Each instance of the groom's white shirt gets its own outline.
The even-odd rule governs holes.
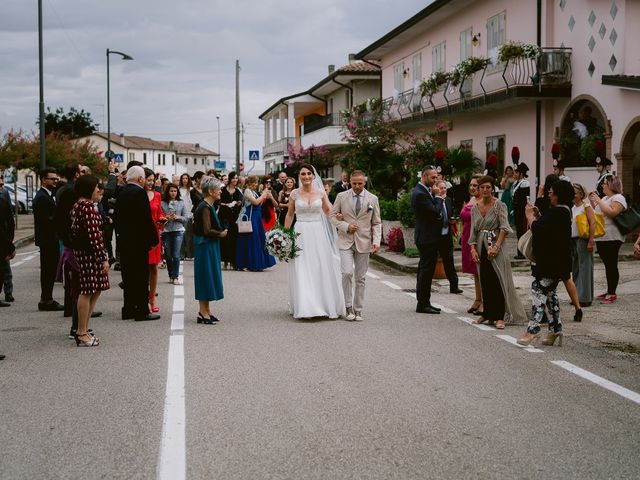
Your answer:
[[[362,204],[359,214],[355,213],[355,194],[352,189],[338,194],[329,214],[330,221],[338,230],[337,248],[341,250],[348,250],[355,244],[356,250],[360,253],[370,253],[373,245],[380,246],[382,231],[379,202],[377,197],[365,189],[362,193]],[[358,229],[354,234],[348,233],[348,226],[353,223],[358,224]],[[335,217],[340,212],[345,218],[341,221]]]

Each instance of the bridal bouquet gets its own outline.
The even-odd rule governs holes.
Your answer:
[[[296,243],[296,239],[300,234],[296,232],[293,228],[286,228],[280,225],[276,225],[273,229],[269,230],[266,234],[266,248],[268,252],[282,262],[287,262],[297,256],[301,249]]]

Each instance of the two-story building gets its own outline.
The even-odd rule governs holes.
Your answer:
[[[561,0],[522,1],[496,0],[436,0],[427,7],[358,53],[355,58],[382,64],[382,102],[401,123],[401,127],[416,133],[434,131],[437,124],[446,128],[444,139],[449,146],[462,145],[474,150],[483,161],[491,153],[497,153],[501,167],[511,164],[510,152],[516,145],[521,153],[520,159],[531,168],[530,177],[542,178],[551,171],[552,161],[551,150],[554,143],[562,144],[564,153],[578,121],[583,121],[604,137],[606,154],[614,163],[613,168],[623,179],[625,191],[639,198],[640,158],[640,57],[637,53],[640,32],[635,26],[640,19],[640,3],[636,0]],[[436,88],[422,90],[419,85],[434,72],[446,72],[470,57],[490,58],[490,63],[456,84],[449,79]],[[592,155],[571,157],[567,154],[567,175],[591,189],[596,181]],[[540,57],[499,58],[500,46],[514,41],[541,46]]]
[[[334,149],[344,145],[343,134],[344,118],[340,112],[365,101],[370,98],[380,98],[380,67],[376,62],[356,61],[354,55],[350,55],[348,64],[337,69],[332,64],[328,68],[328,75],[306,91],[281,98],[260,115],[260,119],[264,121],[265,131],[263,154],[266,172],[274,172],[282,169],[288,156],[288,146],[292,144],[294,148],[318,146]],[[327,174],[334,177],[338,173],[331,170]]]
[[[219,159],[219,155],[215,152],[202,147],[198,144],[168,141],[160,141],[143,137],[120,134],[111,134],[111,150],[122,162],[123,166],[130,161],[138,161],[155,172],[159,173],[168,178],[185,173],[192,175],[198,170],[205,171],[215,167],[215,162]],[[97,148],[100,155],[105,155],[108,143],[106,133],[98,132],[79,140],[89,139]]]

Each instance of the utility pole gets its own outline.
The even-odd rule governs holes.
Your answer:
[[[236,60],[236,99],[236,167],[235,171],[240,174],[240,105],[239,82],[239,77],[240,69],[239,60]]]
[[[244,125],[245,124],[241,123],[241,160],[243,163],[244,165],[244,154],[245,150],[244,141],[244,136],[245,130]]]
[[[46,167],[45,130],[44,100],[43,59],[43,30],[42,7],[42,0],[38,0],[38,27],[39,49],[39,127],[40,149],[40,159],[39,166],[41,171]]]

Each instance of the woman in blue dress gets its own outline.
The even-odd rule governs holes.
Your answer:
[[[236,253],[236,270],[262,271],[275,265],[275,258],[267,253],[265,246],[266,240],[265,230],[262,220],[262,214],[261,207],[264,201],[271,195],[269,190],[265,189],[260,196],[256,191],[258,184],[258,176],[249,176],[245,184],[243,209],[240,213],[239,220],[246,221],[251,221],[252,227],[252,233],[238,233]]]
[[[193,220],[194,248],[194,265],[195,297],[199,302],[199,311],[196,323],[211,325],[220,320],[211,313],[210,306],[210,301],[220,300],[224,297],[221,267],[220,238],[224,238],[228,233],[227,229],[222,229],[221,224],[215,210],[214,203],[220,199],[222,183],[214,177],[204,176],[201,181],[201,187],[203,195],[203,200],[196,209]]]

